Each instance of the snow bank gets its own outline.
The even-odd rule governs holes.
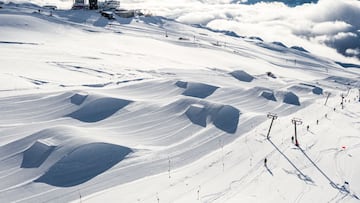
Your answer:
[[[230,75],[231,75],[235,78],[241,81],[246,82],[251,82],[254,78],[253,76],[244,71],[240,70],[237,70],[230,73]]]
[[[121,161],[130,153],[133,151],[130,148],[122,146],[112,144],[104,143],[91,143],[79,147],[56,163],[43,175],[34,182],[41,182],[52,185],[62,187],[69,187],[77,185],[85,182],[102,173]]]
[[[115,113],[122,108],[128,105],[131,101],[116,98],[107,97],[94,100],[78,110],[66,116],[68,116],[83,122],[97,122],[105,119],[109,117]]]

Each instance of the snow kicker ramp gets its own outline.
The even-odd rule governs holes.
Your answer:
[[[115,113],[122,108],[128,105],[131,101],[121,99],[113,98],[99,98],[82,107],[78,110],[68,115],[68,116],[81,121],[84,122],[97,122],[105,119],[109,117]],[[76,103],[80,103],[79,100],[81,99],[76,99]]]
[[[80,184],[87,181],[100,174],[107,170],[125,158],[125,156],[133,151],[129,148],[117,145],[105,143],[92,143],[90,144],[83,145],[77,148],[69,154],[56,163],[43,175],[34,182],[41,182],[56,186],[63,187],[68,187]]]
[[[277,101],[275,96],[273,92],[271,91],[262,91],[260,96],[268,100],[275,101]]]
[[[87,94],[81,93],[75,93],[70,99],[71,103],[78,105],[81,105],[85,100],[88,96]]]
[[[231,76],[232,74],[232,76],[240,81],[247,82],[249,82],[253,81],[254,77],[246,72],[241,70],[237,70],[230,73]]]
[[[23,168],[36,168],[40,166],[48,157],[55,148],[56,147],[41,140],[38,140],[29,148],[23,153],[23,160],[21,166]]]
[[[206,128],[208,122],[212,122],[216,127],[226,132],[231,133],[235,133],[238,125],[240,112],[239,110],[229,105],[210,105],[206,103],[205,105],[198,104],[194,104],[189,107],[185,113],[190,120],[195,124],[199,125]]]
[[[218,87],[211,85],[201,83],[187,82],[180,81],[176,82],[176,85],[181,88],[183,88],[186,90],[181,94],[188,96],[200,98],[205,98],[209,96],[215,92]]]
[[[80,184],[90,180],[106,171],[123,160],[129,154],[134,151],[130,148],[116,144],[104,142],[94,136],[88,138],[89,131],[79,128],[63,126],[59,126],[46,129],[5,145],[0,152],[2,156],[0,163],[4,164],[0,169],[0,171],[6,171],[12,168],[20,168],[11,173],[6,174],[9,177],[14,177],[7,180],[9,181],[2,181],[2,185],[0,185],[0,190],[5,189],[7,185],[16,184],[22,184],[18,177],[27,178],[36,182],[40,182],[59,187],[68,187]],[[6,157],[6,152],[13,155]]]
[[[283,98],[283,102],[287,104],[298,106],[300,106],[301,105],[299,99],[299,98],[295,93],[291,92],[280,92],[279,95],[281,95]]]

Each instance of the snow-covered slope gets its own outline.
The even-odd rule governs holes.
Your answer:
[[[94,11],[52,11],[43,10],[40,14],[32,5],[5,4],[0,11],[0,186],[0,202],[66,202],[70,201],[105,202],[290,202],[360,201],[360,181],[356,174],[360,167],[360,107],[359,103],[360,71],[356,66],[344,68],[334,61],[304,51],[299,48],[288,48],[279,43],[264,42],[256,38],[242,38],[227,32],[216,32],[196,26],[189,26],[161,17],[141,17],[109,21]],[[291,138],[294,134],[294,127],[291,121],[295,117],[304,121],[297,129],[300,148],[293,145]],[[265,139],[271,121],[266,116],[269,111],[279,116],[273,123],[270,139]],[[340,108],[341,94],[344,94],[344,108]],[[263,165],[264,157],[268,160],[267,166]]]

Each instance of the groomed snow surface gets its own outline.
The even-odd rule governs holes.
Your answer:
[[[330,59],[319,57],[314,53],[309,53],[296,46],[288,49],[280,43],[262,42],[253,37],[229,36],[223,33],[186,25],[160,17],[137,17],[133,19],[117,18],[111,22],[95,11],[72,11],[58,10],[50,12],[29,4],[1,4],[0,20],[0,202],[253,202],[360,202],[360,104],[359,100],[360,70],[357,66],[344,68]],[[297,127],[298,148],[293,144],[294,128],[293,117],[303,121]],[[266,138],[271,120],[266,116],[270,112],[279,116],[273,122],[269,139]]]

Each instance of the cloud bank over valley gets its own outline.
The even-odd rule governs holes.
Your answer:
[[[240,0],[236,1],[232,0],[179,0],[175,1],[165,0],[126,0],[122,2],[122,6],[128,8],[140,8],[148,10],[154,14],[164,16],[188,24],[199,24],[217,30],[224,30],[233,31],[242,36],[257,36],[267,41],[280,41],[289,46],[303,46],[304,48],[320,55],[322,54],[337,60],[351,60],[354,62],[359,62],[360,56],[360,17],[360,1],[354,0],[327,0],[311,1],[307,0],[299,1],[260,1]]]

